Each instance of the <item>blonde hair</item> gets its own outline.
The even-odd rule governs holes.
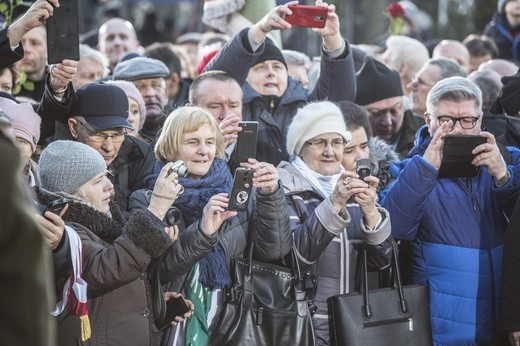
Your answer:
[[[154,149],[157,160],[162,162],[175,161],[178,156],[181,144],[182,134],[196,132],[202,125],[209,125],[215,132],[216,157],[224,157],[225,142],[215,118],[208,112],[200,107],[190,106],[184,106],[176,109],[168,116],[164,124]]]

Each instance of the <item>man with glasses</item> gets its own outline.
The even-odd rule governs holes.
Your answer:
[[[441,58],[427,60],[411,81],[408,86],[412,90],[411,97],[411,111],[418,116],[423,117],[426,110],[426,100],[428,93],[435,84],[439,81],[446,78],[456,76],[465,77],[466,74],[460,65],[453,60]]]
[[[123,211],[127,211],[129,197],[132,192],[145,187],[144,180],[152,171],[155,160],[151,147],[145,142],[133,136],[126,136],[126,131],[132,127],[128,121],[128,99],[123,90],[114,85],[98,82],[86,84],[77,91],[77,101],[72,110],[71,116],[67,122],[67,129],[57,127],[56,139],[73,139],[88,145],[98,151],[104,159],[110,172],[109,177],[114,187],[115,200]]]
[[[406,107],[401,84],[401,78],[397,72],[388,68],[382,63],[370,57],[366,57],[362,67],[356,76],[357,84],[357,91],[355,103],[363,107],[372,127],[373,134],[384,140],[395,147],[395,151],[403,158],[407,156],[412,147],[416,131],[424,122],[421,117],[414,116]]]
[[[426,125],[418,135],[417,142],[408,159],[399,164],[399,177],[382,198],[381,204],[389,211],[392,222],[392,231],[395,238],[410,241],[412,245],[412,281],[418,284],[428,283],[434,343],[439,345],[458,344],[503,345],[495,331],[496,314],[500,293],[500,282],[504,237],[509,218],[520,189],[520,179],[516,173],[520,167],[520,150],[512,147],[506,148],[511,157],[511,164],[506,164],[494,137],[490,132],[481,131],[482,113],[482,92],[472,81],[463,77],[451,77],[438,82],[430,91],[427,98]],[[474,178],[439,178],[438,173],[442,161],[445,138],[450,134],[483,136],[487,142],[474,148],[472,152],[475,156],[471,163],[479,168]]]

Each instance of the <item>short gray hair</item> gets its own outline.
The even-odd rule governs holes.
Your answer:
[[[434,65],[439,67],[440,71],[440,76],[439,81],[446,78],[455,76],[466,77],[466,73],[462,67],[458,63],[453,60],[445,58],[436,58],[427,60],[426,64]]]
[[[106,77],[110,71],[109,72],[108,64],[108,60],[105,55],[104,55],[99,51],[88,46],[88,45],[84,44],[80,44],[79,49],[80,59],[87,58],[93,59],[94,60],[100,63],[103,67],[103,73],[104,73],[103,77]]]
[[[434,114],[441,101],[451,101],[456,102],[471,101],[475,101],[475,108],[479,116],[482,114],[482,93],[479,87],[472,81],[464,77],[459,77],[457,76],[444,79],[434,85],[428,94],[426,103],[427,113]]]
[[[281,51],[285,59],[287,64],[291,63],[304,66],[306,68],[310,68],[311,62],[309,57],[305,54],[301,52],[293,50],[283,50]]]

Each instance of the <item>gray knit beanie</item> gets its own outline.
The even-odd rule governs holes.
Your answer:
[[[83,185],[93,178],[107,169],[106,163],[103,158],[96,150],[85,144],[72,141],[59,140],[51,143],[42,151],[39,161],[42,188],[52,192],[64,192],[69,194],[73,194]]]

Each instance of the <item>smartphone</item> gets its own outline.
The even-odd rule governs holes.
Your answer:
[[[166,301],[166,315],[162,321],[155,321],[155,325],[158,330],[159,331],[163,330],[170,326],[172,321],[174,321],[176,316],[182,316],[186,313],[190,311],[190,308],[185,300],[182,296],[178,296],[180,297],[174,298],[173,297]]]
[[[247,168],[242,167],[238,167],[235,172],[233,183],[228,209],[231,210],[244,211],[247,209],[247,205],[251,195],[252,187],[252,182],[254,170]]]
[[[247,162],[249,158],[256,158],[256,153],[258,133],[258,121],[242,121],[238,123],[242,130],[238,134],[235,151],[236,159],[237,163],[243,162]]]
[[[324,28],[327,18],[328,14],[328,10],[326,7],[305,5],[293,5],[288,7],[292,12],[292,14],[285,17],[285,21],[296,27]]]
[[[67,204],[70,201],[66,198],[60,198],[58,199],[53,201],[46,205],[41,214],[44,215],[46,211],[49,211],[55,214],[59,215],[63,209]]]
[[[53,15],[47,19],[46,23],[47,33],[47,58],[48,64],[54,64],[61,63],[63,59],[79,60],[79,39],[78,16],[78,0],[60,0],[60,7],[54,8]]]
[[[370,159],[366,158],[359,158],[356,163],[356,172],[359,176],[360,181],[365,179],[363,178],[370,176],[371,174],[370,163]]]
[[[477,135],[447,135],[444,140],[443,155],[437,178],[449,178],[476,177],[479,168],[471,164],[476,155],[472,154],[473,149],[479,145],[487,142],[487,138]]]

